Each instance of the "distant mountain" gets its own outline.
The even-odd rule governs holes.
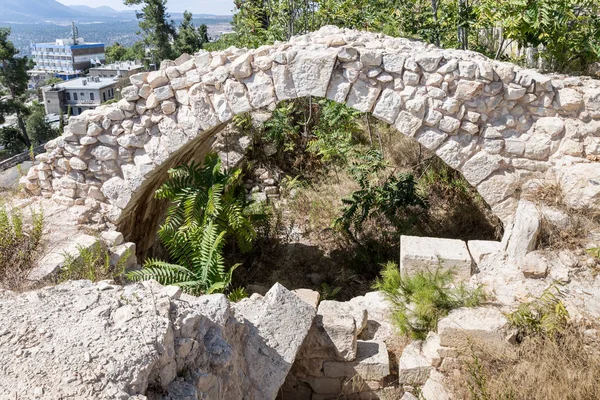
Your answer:
[[[85,5],[73,5],[68,7],[77,11],[85,14],[91,17],[104,17],[115,18],[122,17],[127,14],[130,14],[131,16],[135,16],[135,10],[130,10],[118,11],[108,6],[92,7]]]
[[[83,5],[66,6],[55,0],[27,0],[25,4],[22,0],[0,0],[0,22],[5,23],[38,23],[46,21],[57,22],[62,23],[73,20],[76,22],[96,22],[116,20],[129,20],[137,18],[135,9],[119,11],[107,6],[94,7]],[[206,14],[194,14],[194,18],[222,20],[227,21],[231,21],[231,16],[221,16]],[[182,13],[171,13],[171,18],[178,19],[182,19]]]
[[[0,20],[3,22],[29,22],[44,21],[58,19],[76,19],[85,15],[79,11],[66,6],[54,0],[29,0],[25,3],[21,0],[0,0]]]

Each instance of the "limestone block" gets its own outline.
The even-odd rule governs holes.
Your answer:
[[[377,85],[372,85],[369,81],[361,80],[357,80],[351,87],[346,104],[350,107],[362,112],[370,112],[372,109],[378,97],[381,90]]]
[[[541,228],[540,223],[540,217],[538,209],[532,202],[525,200],[521,200],[518,205],[512,227],[506,231],[502,242],[506,244],[506,248],[507,256],[512,260],[518,262],[524,259],[525,256],[536,247],[539,233]]]
[[[126,118],[125,117],[124,111],[116,107],[111,107],[113,108],[110,108],[106,115],[110,120],[115,121],[121,121]]]
[[[468,280],[471,276],[473,263],[466,244],[464,241],[452,239],[435,238],[408,236],[401,236],[400,251],[400,270],[403,275],[410,275],[418,272],[433,271],[439,268],[446,270],[453,270],[456,278]]]
[[[466,81],[462,80],[458,82],[457,87],[455,93],[455,98],[459,100],[468,100],[466,101],[472,100],[477,97],[483,93],[484,85],[483,83],[475,81]]]
[[[154,95],[157,101],[163,101],[169,99],[174,96],[174,93],[171,86],[169,85],[165,85],[154,89]]]
[[[293,293],[299,297],[308,304],[312,306],[316,309],[317,309],[319,302],[320,296],[319,292],[308,289],[296,289],[291,291]]]
[[[444,116],[440,121],[438,125],[438,128],[442,131],[450,134],[456,131],[457,131],[460,126],[460,121],[454,118],[448,116]]]
[[[285,100],[297,98],[295,86],[293,80],[290,68],[284,64],[275,64],[271,68],[275,91],[278,100]]]
[[[447,348],[443,348],[440,344],[440,340],[439,335],[435,332],[429,332],[427,335],[426,340],[423,341],[421,345],[421,352],[427,360],[429,364],[435,368],[439,368],[441,364],[443,358],[449,349]]]
[[[557,101],[561,108],[567,111],[576,111],[583,106],[583,95],[575,89],[569,88],[565,88],[558,91]]]
[[[312,96],[321,97],[325,97],[337,56],[337,51],[332,49],[318,51],[300,50],[295,56],[290,64],[292,76],[296,91],[298,97]]]
[[[402,74],[404,67],[405,57],[397,54],[383,54],[383,66],[384,70],[390,73]]]
[[[241,83],[233,80],[227,80],[224,86],[224,91],[230,106],[231,110],[236,114],[240,114],[252,110],[245,86]]]
[[[117,152],[114,148],[100,145],[92,149],[91,154],[94,157],[98,160],[101,161],[115,160],[117,157]]]
[[[84,161],[77,157],[73,157],[69,159],[69,164],[72,169],[79,170],[85,170],[87,169],[87,165]]]
[[[422,119],[416,117],[410,113],[405,111],[401,111],[398,116],[394,125],[397,130],[403,134],[407,136],[413,136],[422,125]]]
[[[331,359],[343,361],[351,361],[356,358],[357,346],[357,329],[355,320],[352,314],[330,314],[317,314],[317,315],[303,345],[300,355],[303,358],[322,358],[326,357]]]
[[[424,71],[428,72],[432,72],[436,71],[444,55],[440,52],[430,52],[418,54],[415,60]]]
[[[440,338],[440,345],[446,347],[451,347],[459,349],[468,349],[471,343],[475,343],[482,346],[489,346],[497,350],[502,348],[507,344],[506,340],[509,326],[507,319],[497,308],[478,307],[476,308],[460,308],[452,311],[438,322],[438,334]]]
[[[563,120],[557,117],[542,117],[536,121],[534,128],[534,132],[537,136],[539,134],[546,135],[554,139],[558,138],[565,130],[565,125]]]
[[[127,206],[132,195],[131,191],[128,184],[121,177],[116,176],[111,178],[102,185],[101,190],[103,194],[111,203],[115,205],[121,209],[123,209]]]
[[[115,246],[121,245],[124,241],[124,238],[122,233],[117,231],[104,231],[100,233],[100,237],[106,245],[110,247]]]
[[[342,73],[336,70],[333,74],[327,90],[326,97],[331,100],[335,101],[339,103],[345,103],[347,97],[349,92],[352,85],[343,75]]]
[[[564,194],[564,200],[567,206],[576,209],[583,209],[586,207],[591,207],[596,208],[600,207],[600,164],[596,163],[583,163],[565,167],[558,168],[558,173],[560,185]]]
[[[360,61],[363,65],[368,66],[377,66],[381,65],[382,61],[382,57],[383,55],[381,50],[376,49],[372,49],[364,48],[359,50],[360,56]]]
[[[231,73],[235,78],[240,79],[246,78],[250,76],[253,72],[251,63],[253,59],[253,54],[247,53],[239,57],[234,60],[231,65]]]
[[[137,261],[136,254],[136,247],[135,243],[128,242],[116,246],[110,250],[111,255],[110,260],[111,264],[116,266],[118,265],[126,270],[135,265]]]
[[[373,111],[373,115],[378,118],[392,125],[395,121],[399,112],[402,102],[401,96],[391,89],[384,89]]]
[[[490,155],[483,151],[476,154],[467,161],[466,161],[461,169],[463,175],[471,185],[475,186],[477,185],[488,177],[495,171],[502,167],[502,158],[497,155]]]
[[[163,70],[158,70],[160,71],[153,71],[148,73],[147,78],[147,82],[150,86],[152,88],[157,88],[161,86],[165,85],[169,83],[169,79],[166,74],[167,73]]]
[[[351,362],[327,361],[323,362],[323,368],[325,376],[333,378],[351,378],[358,376],[366,381],[378,381],[386,377],[390,374],[389,358],[386,345],[382,342],[374,341],[364,341],[360,340],[357,344],[357,353],[356,360]]]
[[[398,380],[399,384],[405,385],[418,386],[423,385],[428,378],[430,373],[433,368],[428,359],[421,352],[422,341],[414,341],[406,346],[403,351],[399,361]]]
[[[86,134],[88,124],[87,120],[81,117],[70,117],[69,120],[68,128],[70,132],[76,135],[82,135]]]
[[[257,72],[248,79],[245,82],[248,89],[250,101],[251,105],[255,108],[259,108],[268,106],[276,101],[273,82],[271,78],[265,72]]]
[[[476,264],[480,264],[484,257],[501,253],[504,249],[502,243],[498,241],[474,240],[469,240],[467,244],[469,251],[475,263]]]
[[[512,64],[504,63],[495,63],[494,68],[495,72],[504,83],[507,84],[513,81],[515,75],[514,71],[514,67]]]
[[[130,101],[135,101],[139,99],[139,88],[135,86],[129,86],[124,88],[121,92],[122,95],[125,100]]]
[[[136,74],[130,76],[130,82],[137,87],[141,87],[144,83],[147,83],[148,72],[145,72]]]
[[[424,129],[418,131],[415,137],[418,142],[428,149],[433,151],[441,145],[448,136],[447,134],[438,130],[434,128]]]

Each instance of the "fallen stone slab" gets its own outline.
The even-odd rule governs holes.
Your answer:
[[[507,339],[509,331],[509,325],[507,319],[498,309],[485,307],[480,307],[476,308],[460,308],[452,311],[438,322],[438,333],[441,346],[466,350],[472,345],[487,347],[497,349],[507,345]]]
[[[472,274],[473,261],[467,247],[467,245],[464,241],[452,239],[408,236],[402,235],[400,241],[400,268],[402,275],[406,276],[420,272],[430,271],[434,271],[439,268],[454,271],[455,277],[460,279],[468,280]]]
[[[444,383],[444,377],[439,371],[433,370],[430,375],[429,379],[426,381],[421,390],[421,397],[425,400],[451,400],[452,398],[449,392]]]

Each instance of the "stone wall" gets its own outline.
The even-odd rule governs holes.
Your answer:
[[[434,152],[451,167],[461,171],[506,225],[513,220],[520,197],[538,180],[557,181],[568,189],[568,206],[597,208],[600,204],[600,109],[600,82],[584,78],[546,75],[492,60],[473,52],[440,49],[416,41],[325,26],[319,31],[293,38],[288,42],[251,50],[231,48],[213,53],[203,51],[192,56],[185,54],[174,61],[164,61],[159,71],[134,75],[130,78],[133,85],[122,90],[123,99],[114,105],[99,107],[71,120],[63,136],[46,144],[47,152],[37,156],[38,163],[22,182],[33,193],[68,203],[98,203],[108,223],[116,226],[142,249],[135,233],[153,231],[160,208],[152,199],[153,190],[165,179],[167,170],[179,163],[201,158],[208,150],[212,136],[237,114],[262,109],[272,109],[278,101],[308,96],[326,97],[375,116]]]

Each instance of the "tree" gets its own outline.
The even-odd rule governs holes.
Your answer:
[[[127,49],[117,42],[114,43],[114,44],[105,48],[105,53],[107,62],[111,63],[113,62],[126,60]]]
[[[51,127],[50,123],[47,122],[44,108],[42,104],[35,102],[30,108],[30,114],[27,119],[26,124],[27,129],[31,137],[32,142],[37,145],[42,144],[51,139],[57,136],[58,132]]]
[[[143,5],[141,13],[137,13],[137,18],[140,19],[139,26],[144,34],[144,42],[150,49],[153,58],[153,62],[158,63],[163,60],[172,58],[173,52],[171,42],[175,39],[176,33],[173,20],[169,21],[170,16],[166,10],[166,0],[124,0],[124,4],[128,6],[139,5]]]
[[[204,23],[197,28],[193,24],[192,20],[193,18],[192,13],[185,11],[183,17],[183,19],[178,30],[176,39],[174,45],[176,54],[181,54],[185,53],[192,54],[199,50],[203,47],[204,43],[208,42],[207,27]]]
[[[29,78],[27,74],[27,69],[28,59],[25,57],[21,58],[17,57],[18,51],[13,44],[8,38],[10,34],[10,28],[0,28],[0,61],[1,65],[0,78],[0,83],[8,92],[6,97],[1,100],[2,106],[0,109],[0,120],[2,123],[6,113],[12,113],[16,114],[17,122],[20,132],[16,139],[22,142],[26,147],[30,147],[31,143],[27,133],[24,118],[28,113],[27,108],[24,103]]]

